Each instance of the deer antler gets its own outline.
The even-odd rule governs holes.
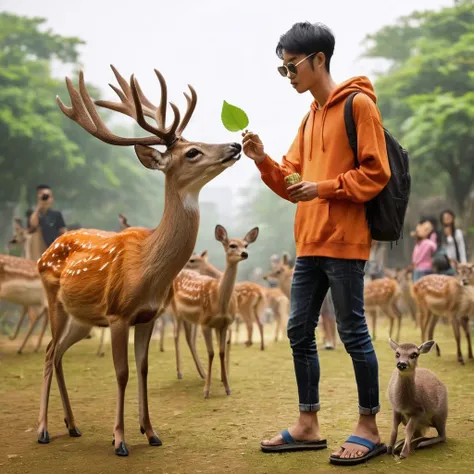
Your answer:
[[[175,143],[188,123],[194,111],[197,101],[197,94],[190,85],[191,98],[185,93],[187,101],[187,109],[183,120],[180,124],[180,114],[176,104],[170,103],[174,114],[174,120],[170,127],[166,129],[167,86],[164,78],[159,71],[155,71],[161,87],[161,99],[159,108],[152,104],[144,94],[137,80],[132,74],[129,84],[113,65],[110,65],[121,88],[109,84],[119,97],[121,102],[117,102],[98,100],[94,102],[90,97],[84,82],[83,71],[79,75],[79,93],[74,87],[70,79],[66,77],[66,82],[71,100],[72,107],[67,107],[57,96],[57,102],[63,113],[97,138],[109,144],[125,146],[138,144],[147,145],[160,145],[164,144],[170,147]],[[94,103],[99,106],[122,113],[132,118],[145,130],[153,134],[153,136],[132,138],[126,138],[115,135],[109,130],[97,112]],[[145,117],[156,119],[158,127],[149,124]]]

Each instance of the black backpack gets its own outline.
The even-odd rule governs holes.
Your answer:
[[[373,240],[391,242],[398,241],[403,235],[404,220],[408,204],[411,186],[411,178],[409,172],[409,156],[407,152],[390,133],[384,127],[384,132],[389,163],[391,171],[391,176],[389,181],[382,191],[374,198],[365,204],[366,217]],[[344,106],[344,119],[349,142],[354,154],[356,168],[360,167],[357,156],[357,138],[356,125],[354,121],[352,106],[354,98],[359,92],[353,92],[347,99]]]

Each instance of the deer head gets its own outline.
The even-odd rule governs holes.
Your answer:
[[[463,285],[474,285],[474,264],[470,263],[463,264],[459,263],[456,263],[456,271],[458,279],[462,282]]]
[[[203,272],[202,271],[206,266],[208,262],[208,251],[206,250],[199,255],[200,254],[193,254],[188,261],[185,267],[186,269],[193,270],[199,273]]]
[[[22,245],[27,241],[28,235],[27,229],[23,227],[21,218],[14,216],[12,225],[13,233],[12,237],[8,243],[11,245]]]
[[[190,120],[197,102],[197,94],[190,85],[190,95],[184,94],[187,101],[187,109],[182,121],[177,105],[170,103],[174,116],[172,124],[166,127],[167,99],[167,88],[165,80],[159,71],[155,70],[161,89],[161,100],[158,108],[145,97],[136,78],[132,75],[128,83],[115,68],[111,66],[120,87],[110,85],[120,99],[120,103],[100,100],[93,102],[86,88],[82,71],[79,75],[79,90],[75,89],[70,79],[65,78],[72,106],[68,107],[57,97],[58,104],[63,113],[95,137],[107,143],[122,146],[133,146],[140,161],[147,169],[162,171],[171,180],[179,192],[198,193],[203,186],[240,158],[241,145],[237,143],[217,144],[209,144],[197,142],[189,142],[182,137],[182,133]],[[144,137],[126,138],[115,135],[109,130],[96,110],[96,105],[122,113],[132,118],[146,131],[152,135]],[[164,147],[162,151],[152,148],[151,145],[160,145]],[[154,120],[156,125],[149,124],[147,118]]]
[[[431,340],[424,343],[419,346],[409,343],[399,344],[389,338],[389,346],[395,351],[396,361],[396,366],[400,373],[404,375],[409,375],[413,373],[417,366],[418,357],[422,354],[429,353],[432,348],[435,344],[435,341]]]
[[[248,250],[247,252],[248,245],[256,241],[259,233],[259,228],[255,227],[248,232],[243,239],[229,239],[226,229],[222,225],[217,225],[215,229],[215,237],[217,241],[221,242],[225,250],[227,263],[234,264],[247,259],[248,257]]]
[[[282,282],[289,278],[291,278],[293,271],[289,263],[290,258],[288,254],[284,253],[282,258],[279,264],[275,265],[272,271],[264,275],[264,280],[267,281]]]

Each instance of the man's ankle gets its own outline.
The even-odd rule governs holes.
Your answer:
[[[306,430],[309,431],[319,427],[317,415],[317,412],[300,412],[300,414],[298,424]]]

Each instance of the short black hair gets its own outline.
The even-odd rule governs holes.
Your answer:
[[[51,187],[49,185],[45,184],[40,184],[39,186],[38,184],[36,188],[37,192],[44,190],[51,190]]]
[[[333,55],[335,46],[335,37],[331,30],[325,25],[321,23],[300,22],[294,24],[291,29],[281,36],[278,44],[276,48],[276,53],[279,58],[283,60],[283,50],[292,53],[309,55],[313,53],[323,52],[326,59],[325,64],[326,70],[330,73],[330,61]]]

